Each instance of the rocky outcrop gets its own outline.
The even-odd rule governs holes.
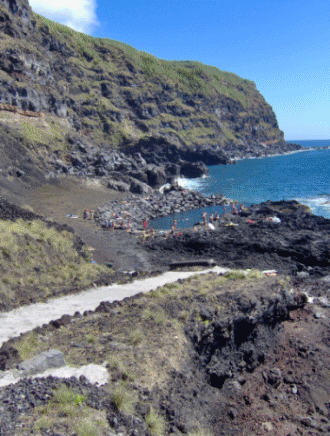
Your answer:
[[[128,196],[120,200],[116,200],[99,208],[97,220],[102,227],[107,227],[109,219],[113,219],[113,215],[119,215],[118,219],[120,223],[126,214],[121,211],[127,212],[133,229],[143,229],[143,219],[148,221],[160,217],[175,213],[178,213],[207,206],[227,204],[228,200],[221,195],[213,195],[208,197],[196,192],[187,190],[173,184],[170,188],[164,189],[164,193],[154,192],[146,197],[139,195]]]
[[[155,262],[170,263],[177,259],[212,258],[220,265],[235,268],[254,268],[268,270],[275,270],[287,274],[298,274],[302,272],[308,276],[322,276],[330,274],[330,220],[309,213],[308,208],[295,201],[281,201],[279,202],[267,202],[260,205],[254,205],[238,214],[227,214],[221,215],[219,221],[213,222],[216,230],[205,230],[202,225],[198,226],[199,231],[186,230],[179,236],[165,239],[160,238],[143,245],[157,255],[153,258]],[[276,220],[272,221],[275,216]]]
[[[235,300],[235,308],[230,317],[224,318],[222,313],[220,318],[213,308],[201,305],[196,309],[203,321],[208,320],[207,326],[189,324],[186,329],[188,335],[193,342],[200,357],[200,361],[208,375],[210,384],[215,387],[222,388],[225,381],[244,371],[252,372],[265,361],[270,348],[274,348],[278,339],[281,323],[290,318],[290,311],[303,307],[307,302],[307,297],[302,294],[296,294],[283,290],[277,294],[266,297],[255,295],[248,295],[248,293],[224,296],[222,304],[230,306]],[[266,380],[271,384],[276,384],[282,372],[272,370]]]
[[[194,163],[182,160],[178,163],[167,163],[164,157],[164,164],[147,163],[140,153],[126,154],[117,150],[100,151],[79,140],[71,153],[66,155],[65,161],[61,157],[61,153],[55,153],[50,155],[49,162],[53,170],[49,173],[51,176],[65,174],[74,175],[80,177],[92,177],[109,179],[108,184],[108,188],[120,191],[129,191],[135,193],[146,193],[150,192],[151,188],[159,188],[167,183],[172,183],[179,177],[200,177],[208,173],[208,169],[204,163],[199,161]],[[158,156],[155,151],[154,156]]]
[[[0,24],[3,35],[3,48],[0,54],[0,104],[18,108],[15,120],[3,117],[1,123],[8,123],[30,142],[37,155],[46,146],[45,155],[54,149],[58,150],[57,162],[51,159],[46,165],[55,167],[55,173],[104,177],[111,171],[119,171],[154,188],[162,185],[180,174],[191,178],[207,173],[205,165],[227,164],[232,159],[281,153],[300,148],[285,143],[274,113],[256,89],[254,83],[197,62],[173,62],[163,61],[119,43],[91,38],[52,22],[32,12],[26,0],[2,0],[0,6]],[[88,142],[93,149],[93,157],[100,152],[99,162],[87,161],[91,156],[75,145]],[[115,153],[126,153],[118,169],[106,155]],[[21,110],[43,115],[38,126],[24,115]],[[65,154],[69,155],[71,162],[60,162]]]
[[[0,32],[1,32],[11,37],[23,37],[29,35],[34,32],[36,23],[33,13],[29,5],[28,1],[23,0],[1,0],[0,5]],[[17,17],[19,19],[14,19]]]

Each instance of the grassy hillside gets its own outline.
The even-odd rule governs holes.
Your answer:
[[[105,266],[90,263],[90,253],[84,248],[87,257],[82,257],[76,247],[77,239],[73,233],[66,231],[59,231],[40,220],[26,221],[18,219],[14,222],[0,219],[0,231],[1,235],[0,244],[0,299],[2,308],[15,307],[32,302],[41,301],[49,297],[57,296],[75,290],[79,290],[91,284],[103,274],[111,275],[110,269]]]
[[[254,82],[244,79],[232,73],[222,71],[215,67],[206,65],[196,61],[171,61],[163,60],[143,51],[139,51],[130,45],[110,39],[95,38],[54,22],[38,14],[35,14],[38,26],[47,25],[53,35],[64,41],[73,52],[76,62],[82,66],[96,66],[107,69],[109,73],[120,73],[122,60],[133,64],[127,66],[131,69],[136,68],[150,79],[157,82],[166,82],[170,85],[177,86],[183,91],[188,93],[195,91],[202,90],[205,95],[211,96],[217,92],[240,102],[246,107],[251,106],[253,94],[256,99],[260,99],[260,95],[257,91]],[[109,52],[107,57],[101,52]],[[109,56],[112,51],[116,56]]]
[[[278,128],[276,118],[271,108],[258,91],[254,83],[236,75],[196,61],[170,61],[164,60],[120,42],[108,39],[94,38],[56,23],[37,14],[33,14],[31,19],[36,20],[35,32],[26,38],[19,38],[6,35],[0,42],[0,46],[6,54],[0,73],[0,82],[5,89],[1,102],[12,104],[14,95],[16,104],[20,107],[45,114],[45,122],[49,124],[47,114],[52,113],[69,122],[62,132],[58,122],[48,128],[29,126],[33,121],[27,118],[23,129],[17,125],[27,140],[33,140],[35,145],[44,144],[54,150],[68,148],[67,137],[74,133],[79,133],[94,143],[104,147],[125,147],[147,142],[160,137],[166,142],[178,146],[210,145],[225,148],[230,145],[237,147],[283,140],[283,134]],[[13,88],[8,88],[10,82]]]

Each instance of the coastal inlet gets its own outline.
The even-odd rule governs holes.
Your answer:
[[[102,227],[108,227],[110,221],[122,221],[125,216],[129,222],[132,230],[143,230],[143,220],[149,221],[161,217],[186,211],[210,206],[223,205],[229,204],[230,200],[221,195],[217,195],[205,196],[197,192],[187,190],[177,185],[172,185],[164,188],[163,193],[159,192],[155,192],[145,197],[133,194],[122,199],[113,201],[99,208],[96,214],[95,218]]]

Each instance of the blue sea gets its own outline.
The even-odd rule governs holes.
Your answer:
[[[179,185],[203,193],[204,195],[221,194],[228,198],[235,200],[247,206],[269,200],[275,201],[295,199],[311,208],[312,213],[330,218],[330,150],[322,147],[330,147],[330,139],[328,140],[298,140],[289,142],[298,143],[304,147],[304,151],[285,155],[262,158],[241,160],[232,165],[209,166],[209,176],[196,179],[179,179]],[[223,206],[212,206],[210,207],[164,217],[153,221],[152,226],[156,229],[169,230],[175,217],[178,221],[178,227],[185,228],[190,227],[196,222],[201,220],[202,211],[223,213]]]

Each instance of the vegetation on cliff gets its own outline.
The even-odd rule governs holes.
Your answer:
[[[36,120],[25,119],[25,128],[20,128],[20,123],[11,123],[28,139],[40,144],[53,142],[63,149],[71,147],[67,137],[77,132],[96,144],[108,147],[124,147],[142,144],[152,145],[155,140],[180,147],[203,146],[219,147],[229,153],[234,149],[243,150],[251,154],[268,148],[270,153],[273,144],[284,144],[283,136],[271,107],[266,103],[253,82],[196,61],[171,61],[163,60],[123,43],[108,39],[93,38],[51,21],[31,11],[26,1],[15,0],[15,4],[27,11],[28,30],[19,25],[21,18],[15,10],[1,6],[2,24],[0,71],[1,102],[44,114],[44,122],[49,124],[49,113],[69,122],[64,126],[53,120],[53,128],[45,130],[45,126],[26,127]]]

